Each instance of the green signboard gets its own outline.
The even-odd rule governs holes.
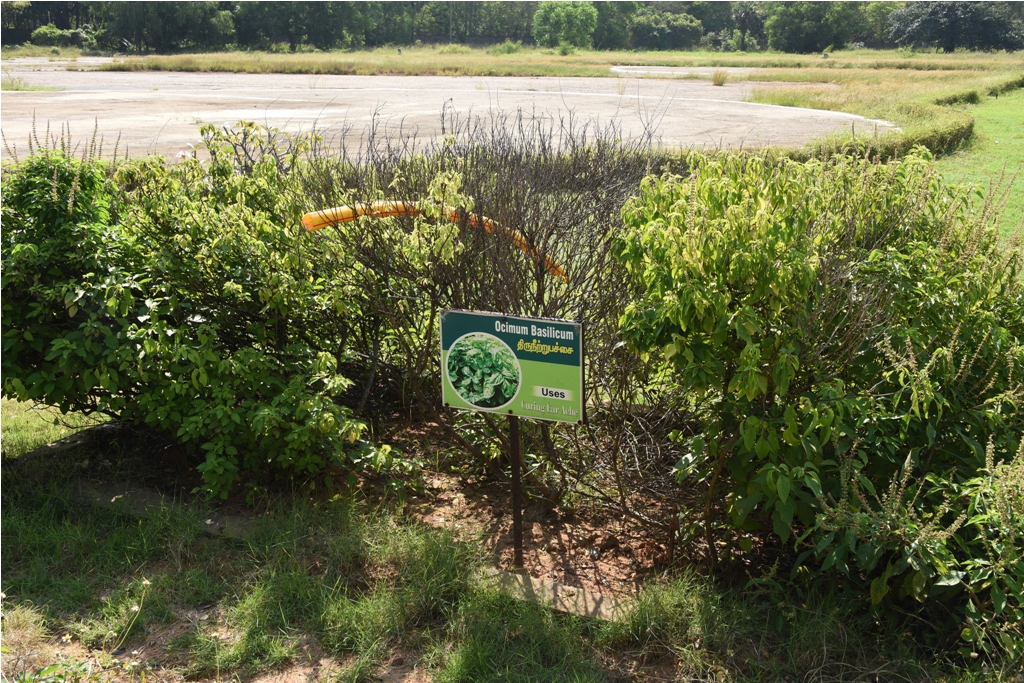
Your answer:
[[[528,318],[473,311],[446,310],[441,313],[441,353],[443,402],[448,406],[466,410],[493,412],[533,419],[576,423],[583,417],[582,333],[580,323],[542,318]]]

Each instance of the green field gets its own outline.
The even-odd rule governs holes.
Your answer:
[[[998,97],[987,97],[980,104],[966,107],[966,111],[975,118],[975,135],[966,147],[937,160],[937,168],[949,179],[975,183],[986,192],[991,189],[1005,193],[1006,208],[1000,227],[1005,235],[1024,229],[1024,142],[1024,90],[1018,90]]]

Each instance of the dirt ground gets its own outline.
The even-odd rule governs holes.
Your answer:
[[[247,119],[293,132],[315,128],[355,146],[375,113],[393,130],[416,131],[421,138],[440,134],[439,116],[447,104],[463,115],[482,116],[521,109],[557,120],[571,112],[583,120],[592,120],[602,126],[617,122],[626,136],[637,136],[651,127],[660,143],[669,147],[726,148],[801,145],[814,138],[839,130],[889,130],[892,125],[849,114],[746,102],[753,89],[784,84],[733,80],[716,88],[700,68],[684,69],[615,67],[616,78],[492,77],[419,77],[94,71],[104,58],[82,58],[73,63],[34,58],[18,58],[2,62],[4,77],[20,79],[25,85],[61,88],[54,91],[4,91],[0,113],[0,124],[9,148],[20,156],[28,152],[28,138],[34,126],[39,139],[47,129],[59,137],[62,125],[70,126],[74,140],[87,144],[95,128],[104,140],[104,153],[110,154],[119,135],[119,153],[127,149],[134,156],[157,152],[170,158],[189,153],[198,142],[201,123],[224,125]],[[750,69],[735,69],[732,78],[742,79]]]

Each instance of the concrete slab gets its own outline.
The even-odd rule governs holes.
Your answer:
[[[33,125],[40,139],[46,129],[59,136],[62,125],[69,126],[74,139],[86,145],[95,129],[103,139],[107,155],[120,135],[119,149],[136,156],[154,152],[170,157],[188,153],[201,141],[198,130],[201,123],[232,124],[243,118],[294,132],[318,128],[355,144],[376,114],[391,131],[415,131],[420,138],[439,135],[441,109],[448,105],[464,115],[485,116],[521,109],[555,121],[571,113],[602,126],[616,122],[628,138],[652,128],[661,144],[673,148],[754,148],[767,145],[799,146],[818,136],[849,129],[884,132],[891,125],[849,114],[746,102],[754,87],[773,87],[771,83],[732,81],[719,88],[702,79],[631,78],[425,77],[151,72],[61,71],[57,62],[24,59],[3,61],[4,73],[28,84],[64,89],[59,91],[4,91],[0,111],[0,127],[12,152],[25,155]]]

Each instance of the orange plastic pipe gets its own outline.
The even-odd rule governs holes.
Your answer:
[[[422,212],[416,202],[396,201],[375,201],[325,209],[305,214],[302,219],[303,226],[309,231],[315,231],[339,223],[348,222],[363,216],[378,218],[420,215]],[[566,272],[549,256],[540,254],[538,250],[530,246],[526,239],[518,232],[504,227],[489,218],[475,214],[468,214],[456,207],[441,207],[450,222],[457,222],[464,217],[471,226],[489,233],[498,233],[511,240],[513,244],[529,256],[538,260],[543,259],[545,269],[554,276],[567,280]]]

